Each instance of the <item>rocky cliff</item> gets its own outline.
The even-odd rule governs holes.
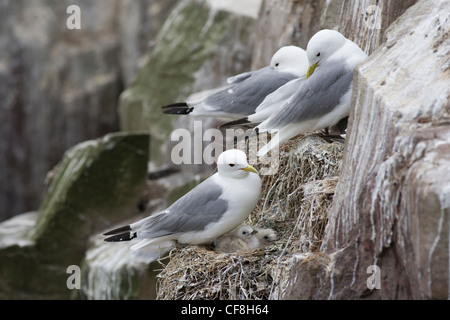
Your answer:
[[[356,71],[353,95],[353,108],[350,118],[342,169],[321,250],[326,255],[306,263],[299,262],[292,272],[293,283],[288,298],[354,299],[359,298],[406,299],[447,299],[449,291],[449,226],[450,176],[449,165],[450,147],[449,34],[450,9],[447,3],[439,1],[419,1],[394,21],[384,33],[384,41]],[[371,278],[378,281],[376,288],[365,284]],[[309,289],[302,287],[304,282],[315,284]]]
[[[43,189],[41,182],[49,168],[59,160],[64,150],[76,143],[117,128],[116,121],[123,131],[150,131],[150,136],[124,133],[116,137],[125,148],[112,148],[123,159],[118,163],[101,162],[97,166],[110,174],[117,183],[108,184],[109,197],[84,190],[83,183],[97,187],[98,180],[89,180],[91,166],[86,167],[87,175],[73,176],[68,169],[75,150],[92,155],[108,152],[108,136],[94,143],[102,152],[91,152],[92,142],[81,144],[63,157],[57,177],[68,177],[65,185],[52,180],[39,212],[22,215],[0,225],[0,255],[13,262],[1,268],[1,297],[78,297],[94,299],[201,298],[310,299],[445,299],[449,297],[449,281],[450,135],[450,38],[450,10],[448,2],[435,0],[383,1],[306,0],[248,1],[244,11],[206,0],[162,1],[114,1],[103,11],[104,1],[97,0],[86,10],[86,33],[77,34],[51,26],[64,24],[53,8],[64,11],[67,3],[51,8],[41,3],[31,7],[16,2],[4,12],[12,13],[0,20],[1,44],[14,43],[1,61],[0,78],[4,102],[0,115],[9,121],[0,130],[9,140],[1,145],[0,165],[8,170],[1,173],[10,186],[0,193],[2,205],[11,213],[38,208],[36,197],[32,202],[27,195]],[[281,237],[275,245],[252,254],[221,256],[194,245],[173,252],[170,261],[149,265],[146,255],[131,256],[123,247],[107,248],[97,237],[101,229],[117,222],[137,219],[136,205],[147,214],[163,207],[195,184],[194,174],[210,175],[211,166],[171,166],[169,137],[172,130],[178,128],[192,129],[192,120],[161,115],[159,105],[186,99],[193,93],[223,85],[227,76],[266,65],[275,51],[282,45],[293,44],[305,47],[309,38],[322,27],[336,29],[360,45],[370,57],[355,70],[351,110],[345,143],[329,143],[314,135],[300,138],[283,145],[278,172],[264,177],[264,191],[260,202],[248,222],[276,229]],[[82,266],[81,290],[67,290],[65,269],[69,263]],[[66,221],[71,221],[83,231],[65,230],[73,236],[70,241],[62,236],[60,248],[45,232],[55,232]],[[123,202],[116,199],[122,175],[130,178],[125,189],[133,190]],[[129,156],[134,164],[129,168],[139,168],[132,179],[119,163],[127,163]],[[151,160],[152,173],[145,189],[143,183],[147,158]],[[49,275],[56,270],[57,284],[40,281],[40,275]],[[168,177],[158,178],[167,168],[166,164],[182,171]],[[82,204],[70,202],[79,195],[90,200]],[[93,177],[107,181],[110,177],[101,171]],[[153,270],[162,268],[156,288]],[[215,121],[204,121],[204,129],[218,125]],[[38,272],[33,276],[29,264],[39,265]],[[21,203],[12,205],[12,196],[20,195]],[[30,274],[22,279],[16,269]],[[121,151],[133,145],[128,156]],[[57,252],[62,254],[55,260],[50,257]],[[203,261],[214,261],[215,269]],[[117,209],[111,212],[110,200]]]
[[[73,1],[43,1],[5,0],[0,5],[0,47],[2,54],[0,61],[0,117],[0,168],[0,221],[22,212],[36,209],[41,203],[45,188],[44,181],[47,173],[61,158],[65,150],[80,142],[98,137],[119,129],[117,112],[118,98],[124,87],[132,81],[140,64],[144,60],[161,26],[175,0],[140,0],[136,1],[100,0],[80,3],[80,29],[69,29],[66,24],[70,16],[66,11]]]
[[[101,231],[107,226],[119,222],[124,216],[134,213],[141,193],[144,187],[147,168],[149,138],[147,134],[132,134],[117,133],[107,135],[96,140],[86,141],[68,150],[54,171],[42,205],[38,211],[19,215],[0,224],[0,299],[68,299],[72,294],[68,280],[68,271],[70,266],[79,267],[89,245],[89,238],[91,234]]]

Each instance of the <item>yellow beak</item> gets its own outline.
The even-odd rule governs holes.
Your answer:
[[[253,167],[249,165],[245,168],[242,168],[241,170],[249,172],[252,172],[258,174],[259,172]]]
[[[309,66],[309,67],[306,74],[306,79],[308,79],[314,72],[318,65],[318,62],[316,63],[312,66]]]

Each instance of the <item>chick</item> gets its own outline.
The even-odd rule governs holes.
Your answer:
[[[238,251],[249,251],[253,247],[259,243],[258,239],[253,236],[258,232],[254,228],[248,225],[242,225],[217,239],[216,241],[215,251],[223,253],[232,253]]]
[[[273,229],[269,228],[265,229],[261,228],[255,228],[257,232],[253,236],[257,241],[252,242],[251,246],[250,244],[250,249],[256,249],[260,247],[264,247],[269,245],[273,243],[277,239],[277,235],[275,231]]]

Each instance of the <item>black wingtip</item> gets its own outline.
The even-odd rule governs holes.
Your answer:
[[[102,234],[106,236],[109,235],[113,235],[118,233],[122,233],[127,231],[131,231],[131,229],[130,225],[126,225],[109,231],[105,233]]]
[[[176,108],[168,109],[163,111],[164,114],[183,115],[186,115],[191,113],[194,109],[193,107],[174,107]]]
[[[231,127],[232,126],[241,125],[250,124],[249,120],[248,122],[248,117],[246,117],[237,120],[225,123],[218,127],[221,128],[219,129]]]
[[[120,234],[114,235],[104,239],[104,241],[109,242],[116,242],[125,241],[129,241],[137,237],[137,233],[135,232],[126,232]]]
[[[161,107],[162,109],[173,108],[179,108],[188,107],[188,104],[185,102],[179,102],[175,103],[167,105]]]

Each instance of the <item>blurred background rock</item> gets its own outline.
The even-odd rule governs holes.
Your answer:
[[[147,56],[159,30],[175,1],[148,0],[138,1],[101,0],[91,1],[46,1],[42,0],[24,1],[5,0],[0,2],[0,49],[2,53],[0,60],[0,137],[0,221],[22,212],[36,209],[40,204],[44,191],[44,181],[47,173],[61,158],[65,150],[82,141],[99,137],[110,132],[120,130],[117,108],[119,95],[133,80],[140,65]],[[68,5],[77,4],[81,10],[81,30],[69,30],[65,24],[69,16],[66,12]]]
[[[65,286],[67,263],[83,266],[83,279],[90,279],[82,298],[155,298],[154,282],[144,258],[128,265],[125,250],[100,251],[101,245],[88,237],[121,220],[131,219],[164,207],[213,171],[209,165],[180,166],[181,172],[162,179],[145,179],[150,168],[152,178],[170,167],[170,132],[175,128],[192,129],[192,119],[161,115],[160,105],[184,100],[194,93],[222,86],[228,76],[267,65],[274,52],[283,45],[293,44],[305,48],[310,37],[321,28],[337,29],[371,55],[360,71],[356,71],[353,98],[355,108],[349,119],[348,137],[343,156],[343,169],[336,187],[339,192],[328,212],[329,220],[318,259],[300,260],[292,269],[291,276],[285,298],[442,298],[448,295],[448,184],[448,137],[449,7],[446,1],[408,0],[404,1],[284,0],[94,0],[63,1],[51,0],[2,0],[0,6],[0,220],[0,298],[68,298],[75,295]],[[366,281],[368,263],[378,264],[388,271],[382,279],[382,290],[367,290]],[[78,5],[81,10],[81,30],[69,30],[66,26],[68,5]],[[97,270],[110,255],[120,262],[110,270]],[[76,204],[77,211],[66,210],[72,199],[83,202],[86,196],[86,205]],[[132,191],[118,203],[112,196],[124,190]],[[415,206],[413,200],[433,198],[432,205],[424,200]],[[207,120],[203,129],[217,125],[214,120]],[[115,154],[120,159],[109,163],[108,154]],[[61,226],[71,240],[61,237]],[[111,211],[110,200],[117,204],[117,210]],[[95,186],[85,193],[83,184]],[[52,243],[52,239],[61,239],[61,245]],[[370,199],[372,206],[365,205],[364,199]],[[82,175],[74,177],[73,167]],[[130,178],[121,185],[121,176]],[[419,177],[427,170],[426,180]],[[426,77],[420,70],[430,71]],[[421,90],[430,86],[435,90]]]

